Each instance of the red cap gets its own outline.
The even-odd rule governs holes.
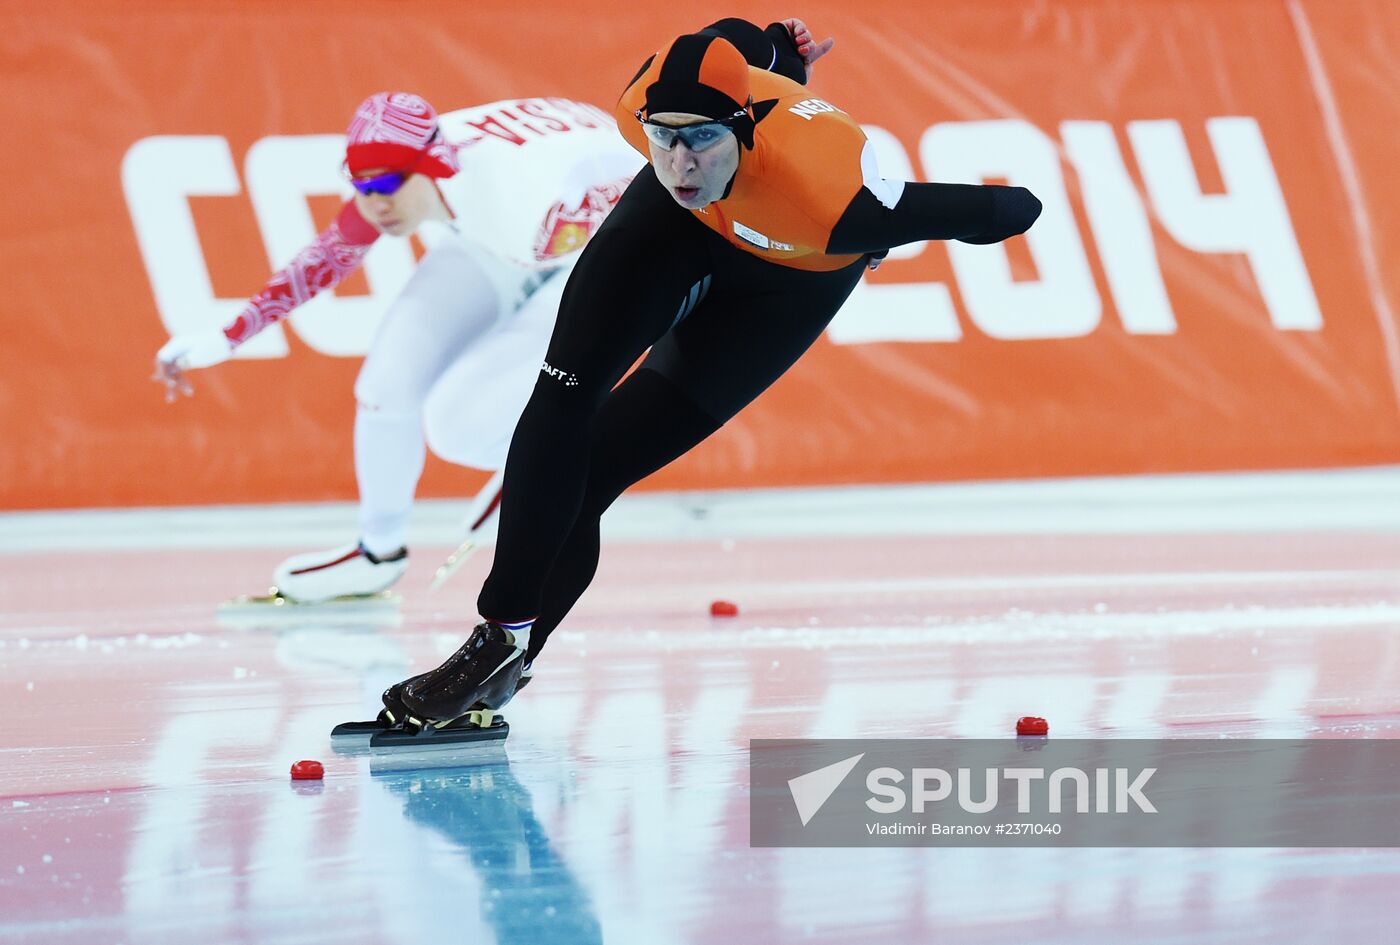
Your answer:
[[[420,96],[404,92],[380,92],[367,98],[357,109],[347,132],[346,164],[352,174],[376,168],[406,170],[436,178],[452,177],[459,169],[455,149],[443,139],[436,110]]]

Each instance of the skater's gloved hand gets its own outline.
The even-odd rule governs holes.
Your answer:
[[[819,43],[815,41],[809,29],[803,21],[794,17],[780,21],[788,30],[806,67],[807,77],[810,81],[813,64],[832,49],[834,45],[834,38],[829,37]]]
[[[185,374],[188,370],[212,366],[224,362],[232,356],[233,346],[222,329],[214,328],[179,333],[171,338],[157,353],[155,373],[153,379],[166,385],[166,402],[174,402],[180,395],[192,396],[193,388]]]

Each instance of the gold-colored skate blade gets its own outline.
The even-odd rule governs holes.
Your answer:
[[[237,629],[321,625],[342,626],[398,624],[402,621],[401,609],[402,597],[393,591],[383,591],[373,595],[341,597],[314,603],[294,601],[281,595],[274,586],[264,595],[245,595],[222,603],[217,607],[216,618],[219,624]]]
[[[300,601],[284,596],[277,587],[273,585],[265,595],[242,595],[220,604],[220,609],[269,608],[323,609],[337,607],[352,606],[358,608],[369,608],[398,607],[403,600],[399,594],[388,590],[366,595],[346,595],[315,602]]]
[[[471,709],[458,719],[436,720],[424,720],[409,714],[402,721],[402,727],[409,735],[415,735],[426,729],[432,729],[431,733],[464,730],[469,727],[488,729],[494,725],[498,718],[503,725],[505,719],[497,714],[499,709]]]
[[[463,563],[470,558],[479,547],[479,543],[473,538],[468,538],[452,552],[436,570],[430,585],[430,591],[435,591],[442,587]]]
[[[426,722],[411,715],[406,720],[413,734],[426,728],[439,732],[461,730],[465,727],[461,724],[464,719],[466,724],[481,729],[490,729],[497,717],[497,710],[491,709],[472,709],[459,719],[445,720],[431,720]]]

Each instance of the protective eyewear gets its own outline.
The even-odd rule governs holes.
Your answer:
[[[402,188],[411,175],[411,171],[393,171],[370,177],[349,177],[350,183],[358,193],[367,196],[378,194],[387,196],[395,193]]]
[[[713,147],[734,134],[730,122],[747,113],[742,111],[729,118],[681,126],[673,126],[654,122],[645,118],[639,110],[636,115],[648,139],[652,144],[665,151],[672,151],[678,141],[684,143],[692,152],[701,152]]]

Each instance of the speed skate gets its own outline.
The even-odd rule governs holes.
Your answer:
[[[451,719],[426,719],[416,716],[403,700],[404,690],[453,665],[451,660],[442,667],[390,686],[382,695],[383,706],[374,720],[340,723],[330,732],[333,751],[348,755],[371,755],[372,766],[386,770],[424,767],[486,764],[505,761],[504,744],[511,728],[499,710],[533,679],[529,669],[522,666],[507,696],[475,703],[465,713]]]
[[[216,610],[216,621],[222,626],[238,630],[256,630],[289,627],[305,628],[315,626],[362,627],[366,629],[398,625],[402,622],[401,595],[388,590],[366,595],[347,595],[314,602],[303,602],[285,595],[275,586],[271,586],[265,594],[240,596],[221,603]]]
[[[318,617],[374,619],[397,615],[401,597],[389,590],[406,572],[408,561],[407,550],[402,548],[389,555],[374,555],[360,541],[331,549],[297,555],[283,561],[275,570],[274,583],[265,594],[240,596],[220,606],[220,616],[236,620],[244,616],[260,617],[280,611],[297,610],[300,617],[314,612]]]
[[[504,744],[510,730],[508,722],[494,710],[484,708],[472,710],[456,720],[424,723],[410,717],[392,725],[382,716],[371,721],[342,723],[331,730],[332,748],[340,755],[368,755],[374,770],[404,770],[428,767],[448,767],[500,763],[507,761]]]
[[[241,595],[220,604],[220,612],[226,612],[250,609],[262,610],[270,608],[280,608],[323,611],[330,609],[357,613],[376,610],[397,609],[403,599],[398,593],[386,590],[371,594],[355,595],[344,595],[317,601],[304,601],[289,597],[274,585],[263,595]]]

